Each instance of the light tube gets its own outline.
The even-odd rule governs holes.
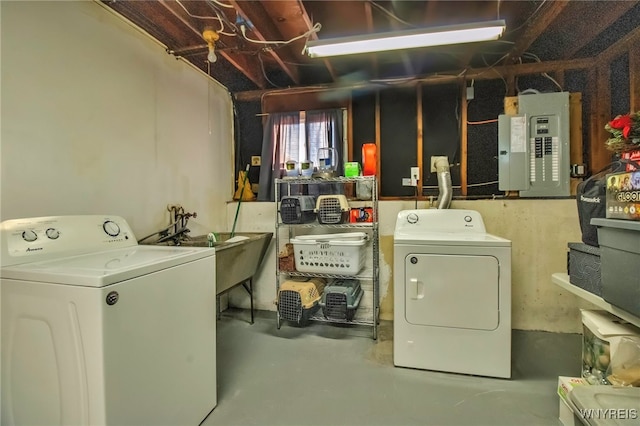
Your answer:
[[[322,57],[376,52],[434,46],[458,44],[494,40],[498,39],[503,33],[506,26],[504,20],[468,24],[436,27],[422,29],[390,32],[386,33],[337,38],[324,40],[309,41],[306,46],[307,54],[311,57]]]

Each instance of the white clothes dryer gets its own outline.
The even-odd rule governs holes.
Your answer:
[[[123,218],[115,216],[58,216],[4,221],[0,224],[1,368],[1,423],[9,425],[198,425],[216,405],[216,330],[215,249],[139,246],[132,231]]]
[[[404,210],[398,214],[394,236],[394,366],[505,378],[511,378],[511,241],[487,233],[481,216],[477,211],[456,209]]]

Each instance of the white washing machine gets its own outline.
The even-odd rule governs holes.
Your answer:
[[[135,236],[123,218],[114,216],[59,216],[4,221],[0,225],[1,267],[0,274],[1,322],[1,424],[13,425],[198,425],[217,404],[216,382],[215,250],[207,248],[181,248],[138,245]]]
[[[394,237],[394,362],[395,366],[504,378],[511,377],[511,241],[487,233],[481,216],[477,211],[453,209],[403,210],[398,214]]]

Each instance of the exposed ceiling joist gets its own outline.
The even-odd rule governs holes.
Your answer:
[[[305,7],[301,0],[295,0],[299,7],[302,15],[301,16],[306,25],[309,31],[313,26],[314,24],[309,16]],[[335,70],[328,59],[324,59],[323,62],[331,77],[332,81],[338,80],[337,74]],[[310,35],[309,40],[318,40],[317,32]]]
[[[263,42],[274,41],[283,41],[284,36],[278,30],[273,22],[269,18],[266,10],[262,3],[254,1],[241,1],[231,0],[230,2],[239,14],[252,23],[260,23],[247,31],[251,30],[252,34],[259,40]],[[296,85],[300,83],[300,79],[298,69],[295,65],[296,59],[290,51],[289,46],[276,47],[274,44],[267,51],[273,58],[280,67],[291,79]]]
[[[375,32],[374,27],[372,7],[369,2],[364,2],[364,9],[366,20],[368,31],[371,33]],[[373,55],[371,57],[372,70],[372,74],[375,78],[379,78],[379,70],[377,56]]]
[[[521,62],[520,57],[534,58],[545,63],[589,56],[593,60],[610,46],[631,33],[640,21],[640,2],[623,0],[596,1],[560,0],[499,1],[493,0],[432,0],[420,2],[409,0],[219,0],[100,0],[106,5],[143,29],[167,48],[167,52],[182,57],[236,93],[279,85],[289,87],[330,86],[336,83],[344,88],[362,80],[426,81],[431,76],[446,73],[458,75],[464,70],[475,72],[488,64],[499,63],[508,65]],[[390,31],[401,22],[403,26],[425,27],[491,20],[504,18],[508,27],[502,41],[408,50],[318,59],[309,58],[303,51],[306,38],[313,40]],[[207,49],[201,33],[208,25],[221,36],[215,43],[220,59],[214,65],[206,61]],[[500,75],[507,80],[513,79],[511,67],[489,68],[483,73],[497,79],[496,70],[505,71]],[[317,34],[311,30],[316,22],[323,25]],[[243,22],[248,29],[243,37],[241,29]],[[285,44],[269,44],[274,41],[290,41]]]
[[[266,80],[263,74],[259,72],[260,67],[258,60],[246,55],[236,54],[231,53],[225,49],[218,52],[235,67],[260,88],[266,88]],[[185,11],[175,2],[170,2],[166,0],[159,0],[158,3],[162,5],[165,9],[181,21],[187,27],[202,40],[202,33],[200,28],[192,23],[191,19]]]
[[[545,2],[541,6],[541,10],[531,19],[524,31],[517,39],[514,46],[505,60],[505,63],[512,62],[521,56],[533,43],[556,19],[564,9],[568,6],[570,2],[566,0]]]
[[[573,14],[570,18],[565,21],[565,28],[569,29],[573,35],[578,34],[584,34],[587,36],[574,37],[572,45],[568,47],[563,56],[568,59],[572,57],[583,48],[594,40],[604,31],[613,24],[638,3],[630,0],[622,2],[601,2],[602,8],[598,12],[597,19],[586,19],[578,14]],[[589,11],[586,7],[588,2],[578,2],[583,4],[576,5],[585,8],[584,13],[588,15]]]

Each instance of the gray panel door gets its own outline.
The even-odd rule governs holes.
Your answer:
[[[405,259],[405,311],[406,319],[410,324],[485,330],[494,330],[499,324],[499,262],[494,256],[465,255],[409,254]]]

